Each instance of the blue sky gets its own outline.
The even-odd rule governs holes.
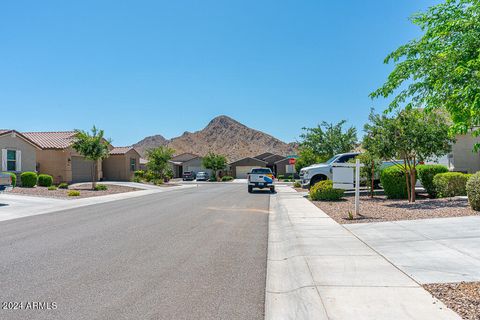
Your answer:
[[[161,134],[168,138],[203,128],[214,116],[226,114],[249,126],[266,132],[288,142],[297,140],[303,126],[314,126],[322,121],[334,122],[344,119],[361,130],[371,107],[383,111],[387,101],[371,101],[368,94],[383,82],[392,67],[382,64],[386,54],[421,33],[408,20],[409,15],[439,2],[426,0],[274,1],[209,1],[90,1],[19,1],[3,1],[0,5],[0,105],[3,111],[0,128],[12,128],[22,131],[88,129],[94,124],[105,130],[115,145],[129,145],[148,135]]]

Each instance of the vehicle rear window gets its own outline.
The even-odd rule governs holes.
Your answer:
[[[256,169],[252,169],[251,173],[254,174],[270,174],[272,173],[271,169],[267,168],[260,168]]]

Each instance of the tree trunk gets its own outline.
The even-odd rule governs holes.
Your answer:
[[[411,202],[415,202],[416,198],[415,188],[416,182],[416,173],[415,166],[412,167],[410,172],[411,178],[410,177],[411,184]]]
[[[95,189],[96,185],[96,165],[97,165],[96,161],[93,161],[92,166],[92,189]]]
[[[374,173],[375,172],[374,165],[374,160],[372,160],[371,165],[372,165],[371,170],[371,190],[370,197],[373,198],[374,196],[374,178],[375,180]]]
[[[407,160],[405,159],[404,158],[405,175],[406,180],[407,196],[409,202],[411,202],[411,191],[409,181],[409,171],[407,165]]]

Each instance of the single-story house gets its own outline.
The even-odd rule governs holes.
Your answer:
[[[41,149],[39,145],[21,133],[15,130],[0,130],[1,169],[4,172],[12,172],[18,174],[27,171],[37,172],[37,167],[36,152]]]
[[[295,174],[296,172],[295,165],[291,165],[288,158],[284,158],[279,160],[274,163],[275,170],[274,171],[276,176],[282,175],[293,174],[291,173]]]
[[[247,174],[254,168],[262,167],[266,167],[268,163],[255,157],[248,157],[229,163],[229,165],[230,171],[233,177],[239,179],[243,179],[247,178]]]
[[[55,183],[65,182],[69,183],[84,182],[91,181],[92,173],[92,161],[87,159],[78,153],[71,147],[73,143],[75,131],[64,131],[62,132],[28,132],[22,133],[27,137],[39,145],[41,149],[37,151],[37,169],[39,173],[47,174],[52,176]],[[101,161],[98,162],[97,169],[97,176],[100,181],[103,177],[103,170]]]
[[[183,176],[183,172],[191,171],[195,173],[202,172],[206,172],[211,175],[212,171],[204,167],[202,161],[204,160],[201,156],[191,153],[183,153],[175,156],[169,161],[172,167],[174,174],[174,178],[179,178]]]
[[[110,150],[108,158],[104,159],[102,164],[103,170],[103,176],[105,180],[118,181],[128,181],[132,180],[135,171],[140,169],[140,159],[141,157],[137,150],[132,147],[115,147]]]
[[[470,173],[474,173],[480,170],[480,152],[474,152],[473,147],[475,143],[480,143],[480,137],[474,137],[470,134],[466,134],[464,135],[455,135],[456,142],[452,146],[452,151],[448,156],[443,158],[444,161],[439,161],[443,164],[449,166],[450,170],[454,171],[458,171]]]

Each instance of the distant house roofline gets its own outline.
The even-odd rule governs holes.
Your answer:
[[[12,129],[13,130],[2,129],[4,130],[0,130],[0,136],[4,136],[9,134],[13,134],[16,136],[17,136],[28,143],[34,146],[35,148],[40,149],[41,149],[41,146],[37,143],[26,136],[20,132],[17,131]]]

